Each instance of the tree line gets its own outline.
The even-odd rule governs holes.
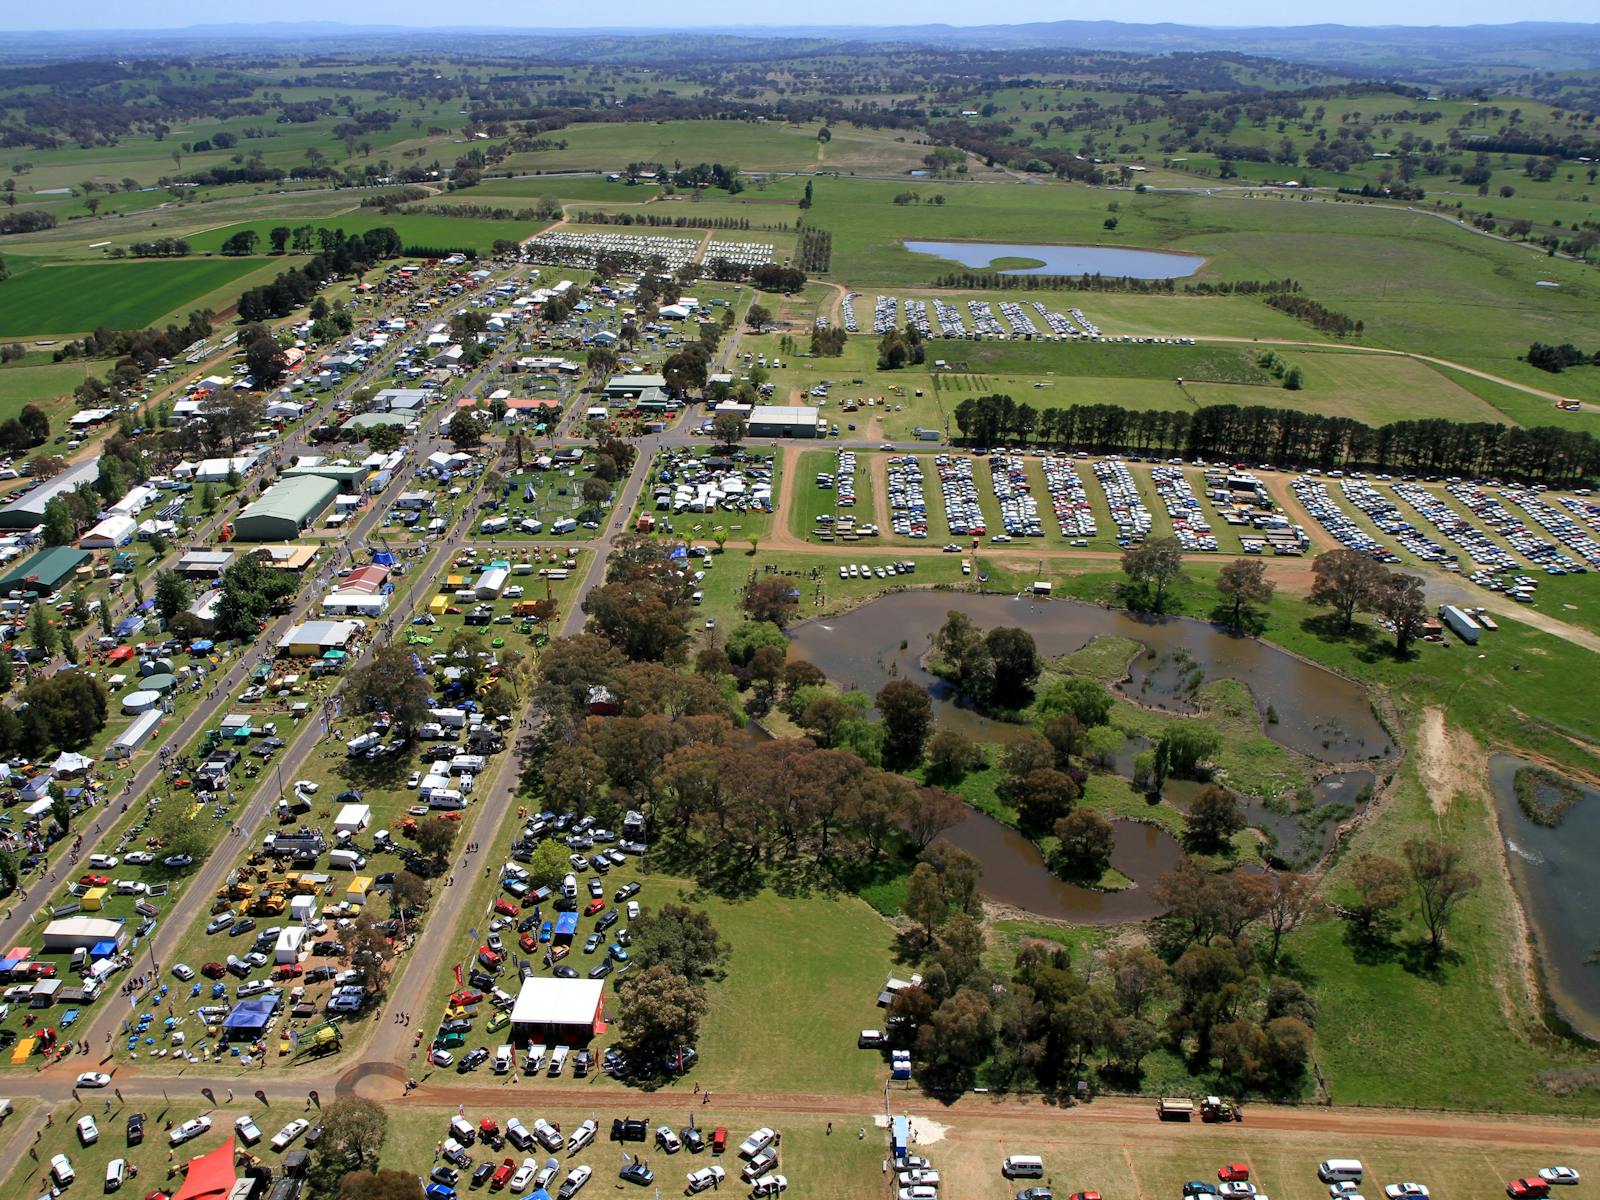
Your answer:
[[[1600,475],[1600,441],[1588,432],[1549,426],[1528,428],[1485,422],[1454,422],[1442,419],[1404,420],[1373,428],[1352,418],[1261,406],[1218,405],[1195,410],[1133,412],[1108,403],[1039,410],[1004,393],[963,399],[953,412],[961,441],[978,446],[1002,445],[1009,441],[1107,453],[1150,454],[1225,461],[1268,462],[1278,467],[1358,468],[1389,471],[1500,477],[1552,484],[1576,483]]]
[[[303,266],[282,271],[271,283],[249,289],[239,296],[237,307],[239,319],[247,324],[285,316],[313,298],[327,279],[360,273],[379,261],[400,256],[404,249],[396,230],[387,226],[348,236],[342,229],[333,229],[326,245]]]

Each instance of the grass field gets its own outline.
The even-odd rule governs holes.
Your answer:
[[[240,259],[127,262],[41,266],[0,284],[0,337],[10,337],[84,332],[99,326],[114,328],[141,328],[193,303],[206,294],[233,284],[263,265],[259,259]]]
[[[245,229],[256,231],[264,250],[268,247],[270,231],[277,226],[310,224],[319,228],[342,229],[350,235],[381,227],[393,227],[406,246],[470,249],[487,255],[497,239],[521,240],[538,232],[548,223],[533,221],[500,221],[428,214],[391,216],[367,210],[362,212],[309,220],[265,220],[240,222],[196,234],[189,240],[198,252],[217,251],[228,238]]]

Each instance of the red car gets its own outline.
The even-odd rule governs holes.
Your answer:
[[[495,1190],[500,1190],[505,1187],[516,1167],[514,1161],[510,1158],[506,1158],[491,1178],[490,1187]]]
[[[49,979],[56,978],[58,974],[58,969],[55,964],[34,961],[26,963],[19,968],[17,972],[28,978],[35,979]]]
[[[534,952],[538,944],[536,936],[531,931],[522,933],[518,939],[518,943],[522,950],[529,953]]]
[[[505,899],[498,899],[494,906],[494,911],[499,914],[507,916],[517,916],[521,910],[519,906],[515,903]]]
[[[720,1154],[726,1150],[728,1135],[727,1127],[715,1127],[711,1140],[711,1146],[713,1153]]]
[[[606,906],[604,900],[598,898],[593,900],[584,908],[583,913],[584,917],[592,916],[603,910]]]
[[[477,1004],[483,1000],[483,994],[477,991],[459,990],[449,996],[450,1005],[461,1007]]]
[[[1550,1185],[1540,1177],[1535,1176],[1513,1180],[1506,1185],[1506,1194],[1514,1200],[1542,1200],[1550,1194]]]
[[[273,979],[284,980],[300,977],[304,971],[300,964],[286,964],[277,967],[272,973]]]
[[[1218,1169],[1217,1174],[1220,1182],[1243,1182],[1248,1180],[1250,1174],[1249,1167],[1242,1163],[1230,1163]]]
[[[1080,1191],[1071,1195],[1068,1200],[1101,1200],[1101,1194],[1096,1191]]]
[[[502,959],[500,955],[487,946],[481,946],[477,956],[479,963],[489,970],[494,970],[500,966]]]
[[[110,881],[108,875],[89,873],[82,876],[78,881],[79,885],[85,887],[100,887],[108,885]]]
[[[225,968],[223,964],[219,962],[212,961],[204,964],[200,969],[200,973],[207,978],[216,979],[221,979],[225,972]]]

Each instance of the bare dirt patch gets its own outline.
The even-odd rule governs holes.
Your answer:
[[[1486,802],[1488,798],[1484,777],[1486,760],[1482,749],[1471,735],[1462,730],[1448,727],[1443,709],[1429,706],[1423,713],[1418,735],[1419,775],[1429,797],[1432,809],[1437,814],[1445,814],[1458,794]]]

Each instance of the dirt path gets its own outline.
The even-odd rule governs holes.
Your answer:
[[[1280,474],[1258,473],[1273,500],[1281,507],[1292,522],[1301,525],[1317,551],[1336,549],[1339,544],[1326,529],[1303,508],[1289,486],[1287,477]]]
[[[1447,813],[1457,794],[1473,799],[1486,799],[1483,777],[1484,753],[1475,739],[1463,730],[1450,728],[1442,708],[1428,707],[1423,712],[1418,735],[1419,774],[1428,794],[1433,811],[1440,816]]]
[[[816,281],[833,290],[835,294],[833,301],[828,305],[825,313],[828,323],[832,325],[838,325],[842,323],[842,303],[849,290],[841,284],[823,280]]]
[[[869,461],[869,476],[872,489],[874,514],[873,519],[881,530],[891,529],[891,521],[887,479],[887,457],[882,454],[871,454]]]

